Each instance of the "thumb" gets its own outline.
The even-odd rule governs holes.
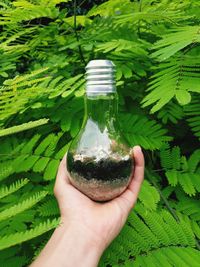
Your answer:
[[[144,156],[143,154],[140,146],[134,146],[133,151],[135,163],[134,173],[131,182],[125,192],[123,193],[118,197],[111,201],[112,202],[116,204],[121,208],[123,212],[125,217],[127,217],[130,211],[133,207],[136,201],[142,184],[144,177],[144,167],[145,163],[144,160]]]
[[[54,194],[56,197],[57,198],[61,195],[66,187],[71,186],[68,175],[66,164],[66,153],[60,163],[58,170],[54,187]]]

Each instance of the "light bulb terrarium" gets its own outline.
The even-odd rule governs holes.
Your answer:
[[[67,155],[67,166],[70,182],[80,191],[95,201],[106,201],[114,198],[122,193],[126,189],[129,184],[133,167],[133,160],[132,151],[128,146],[119,128],[117,121],[117,95],[114,76],[115,72],[115,66],[110,60],[91,60],[86,67],[86,84],[85,107],[85,114],[83,124],[80,131],[70,145]]]

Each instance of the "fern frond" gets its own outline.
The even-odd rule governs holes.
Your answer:
[[[6,86],[16,86],[20,87],[22,83],[23,86],[27,84],[25,83],[31,81],[31,83],[36,80],[37,82],[37,77],[38,75],[43,73],[47,71],[49,69],[47,68],[41,68],[43,69],[38,69],[28,74],[18,76],[18,75],[16,76],[12,79],[8,79],[2,83]],[[34,78],[34,80],[30,80],[33,78]]]
[[[177,7],[169,4],[166,7],[166,3],[163,3],[155,5],[146,3],[143,6],[142,11],[138,12],[140,8],[140,3],[127,1],[122,2],[113,0],[110,1],[94,7],[88,12],[87,16],[92,16],[99,15],[103,17],[108,16],[115,16],[115,20],[116,20],[115,24],[117,25],[130,24],[138,22],[140,20],[151,22],[158,21],[166,21],[172,23],[174,23],[179,20],[183,19],[182,13],[179,11],[177,11]]]
[[[1,92],[0,97],[0,120],[2,120],[9,117],[10,115],[14,114],[24,108],[24,107],[29,101],[31,99],[39,95],[43,95],[47,93],[48,89],[45,89],[41,87],[41,81],[48,80],[51,78],[48,76],[39,78],[36,76],[43,74],[49,68],[44,68],[32,72],[32,73],[24,75],[16,76],[16,77],[12,79],[8,79],[4,81],[4,85],[0,88]]]
[[[0,165],[0,181],[6,178],[11,174],[12,174],[14,170],[13,171],[13,167],[11,161],[4,161],[6,162],[1,162]]]
[[[132,50],[134,54],[139,55],[147,55],[147,54],[146,50],[143,49],[141,44],[138,42],[122,39],[114,39],[110,41],[105,43],[99,44],[96,47],[95,51],[102,51],[103,53],[107,53],[111,51],[120,52],[124,50]]]
[[[191,224],[193,230],[195,235],[196,235],[199,240],[200,238],[200,224],[197,222],[196,221],[192,221]]]
[[[144,180],[141,190],[138,197],[139,199],[146,208],[149,209],[156,210],[157,204],[159,202],[160,198],[160,196],[155,187],[154,187],[146,180]]]
[[[38,192],[32,196],[13,206],[4,210],[5,211],[0,212],[0,221],[2,221],[14,216],[23,211],[27,209],[28,209],[34,205],[42,199],[47,195],[47,192],[45,191],[40,191],[42,192]]]
[[[116,8],[118,11],[119,5],[121,10],[123,7],[127,7],[125,8],[132,6],[128,3],[131,3],[127,0],[126,0],[122,2],[119,0],[110,0],[105,3],[100,4],[102,5],[94,6],[87,14],[88,17],[93,16],[99,15],[103,17],[106,16],[111,16],[116,14]]]
[[[199,201],[194,199],[188,198],[183,198],[185,199],[181,199],[177,205],[177,210],[184,214],[185,214],[191,218],[192,220],[196,221],[200,221],[200,210]]]
[[[163,11],[159,11],[141,12],[131,12],[130,14],[120,15],[116,17],[116,21],[115,24],[117,25],[121,25],[131,23],[136,23],[140,20],[144,20],[146,22],[151,22],[149,23],[157,22],[166,21],[173,24],[177,21],[182,19],[182,16],[180,12],[178,11],[167,11],[161,10]]]
[[[196,150],[189,158],[188,161],[185,156],[181,156],[179,147],[174,147],[170,150],[169,146],[166,146],[161,149],[160,157],[161,155],[161,164],[165,169],[165,174],[170,184],[170,185],[175,186],[179,183],[182,187],[185,192],[190,195],[194,195],[197,193],[195,192],[200,192],[200,183],[199,185],[200,173],[198,169],[198,168],[200,161],[200,150]]]
[[[145,151],[147,169],[145,173],[148,177],[144,181],[139,196],[139,201],[131,212],[126,224],[122,231],[105,252],[101,260],[100,266],[183,267],[197,267],[199,263],[200,218],[199,211],[200,175],[200,151],[197,147],[200,130],[199,119],[200,115],[199,104],[200,83],[199,30],[198,32],[200,2],[196,0],[139,0],[106,0],[96,1],[46,0],[0,0],[0,129],[5,129],[14,125],[19,126],[7,130],[17,132],[28,126],[23,123],[45,117],[50,119],[51,123],[16,135],[11,134],[0,139],[0,180],[4,185],[0,190],[0,250],[0,266],[15,267],[27,266],[40,251],[52,234],[45,232],[57,226],[59,220],[47,221],[60,216],[57,202],[53,195],[54,180],[61,159],[68,149],[71,142],[81,127],[85,91],[84,68],[89,59],[106,58],[113,61],[116,66],[116,84],[119,94],[121,132],[130,145],[141,144]],[[143,99],[146,108],[142,111],[139,102]],[[151,107],[153,112],[159,111],[154,115],[148,115]],[[172,140],[173,145],[180,145],[171,148],[168,143]],[[29,182],[25,179],[20,177],[29,177]]]
[[[51,159],[48,157],[42,157],[38,159],[37,157],[37,161],[32,165],[34,173],[35,172],[42,172],[46,167],[48,163]]]
[[[41,205],[38,209],[38,210],[40,214],[40,216],[46,217],[48,216],[52,216],[59,215],[59,210],[57,202],[55,198],[53,197],[51,197]]]
[[[55,159],[60,159],[61,160],[65,154],[66,152],[66,150],[67,152],[70,145],[70,142],[68,143],[59,150],[55,156]]]
[[[161,110],[159,110],[157,115],[158,119],[161,119],[164,124],[170,123],[169,122],[169,121],[175,124],[181,119],[183,118],[184,114],[183,107],[173,101],[171,101],[165,105]]]
[[[168,58],[187,46],[191,44],[200,42],[200,27],[198,26],[184,26],[186,27],[175,28],[170,30],[170,33],[166,34],[163,35],[161,40],[157,41],[153,46],[153,50],[154,49],[158,50],[151,55],[161,61],[168,59]]]
[[[0,250],[16,245],[31,239],[40,235],[56,227],[59,223],[59,219],[54,219],[52,220],[48,220],[29,230],[23,232],[19,232],[14,234],[3,236],[0,237]]]
[[[37,134],[32,137],[29,141],[19,145],[19,148],[17,147],[13,150],[11,155],[14,159],[11,164],[12,166],[12,172],[20,173],[21,172],[26,172],[32,169],[35,172],[44,172],[44,180],[50,180],[55,178],[60,161],[66,152],[69,145],[69,143],[61,147],[59,151],[55,152],[59,141],[63,135],[63,132],[61,132],[57,134],[50,134],[41,140],[41,135]]]
[[[197,95],[193,97],[192,101],[188,105],[184,106],[184,111],[187,117],[188,117],[187,120],[188,123],[195,136],[197,136],[199,139],[200,141],[200,104],[199,106],[200,100],[200,96],[198,95]]]
[[[48,164],[45,170],[44,175],[44,179],[46,180],[50,180],[55,179],[59,164],[60,164],[60,160],[54,159],[52,159]]]
[[[199,265],[200,257],[200,252],[197,250],[193,248],[187,247],[188,248],[176,247],[168,247],[166,248],[162,248],[151,252],[147,255],[143,255],[137,256],[135,260],[126,262],[123,266],[125,267],[129,267],[133,266],[133,262],[135,266],[141,267],[146,266],[156,267],[161,266],[171,267],[174,266],[181,266],[185,267],[192,266],[197,266]]]
[[[20,267],[25,266],[26,263],[27,265],[28,258],[25,256],[16,256],[15,254],[15,256],[11,258],[3,259],[3,260],[2,262],[0,258],[0,266],[3,267]]]
[[[24,38],[30,38],[30,36],[34,34],[34,32],[38,29],[35,27],[30,27],[32,28],[22,29],[24,30],[16,28],[17,29],[13,30],[12,31],[7,33],[7,37],[5,41],[1,42],[0,47],[4,52],[3,56],[4,55],[7,55],[7,57],[10,53],[10,56],[14,54],[15,55],[17,49],[17,54],[21,55],[20,54],[27,51],[29,49],[25,41],[24,43]]]
[[[9,52],[1,51],[1,48],[0,51],[0,67],[1,65],[0,76],[7,78],[9,75],[10,71],[15,71],[16,67],[16,63],[18,60],[21,54],[20,52],[20,48],[17,52],[16,50],[11,53]]]
[[[118,266],[119,263],[124,264],[127,260],[127,258],[135,259],[143,257],[145,255],[149,255],[153,252],[160,251],[165,251],[166,247],[173,250],[173,248],[180,248],[191,249],[195,246],[195,242],[194,235],[190,226],[181,218],[179,224],[169,212],[165,210],[161,212],[155,211],[150,211],[141,206],[137,205],[134,211],[130,213],[126,226],[123,228],[121,233],[111,245],[109,249],[105,252],[101,260],[103,262],[102,266],[108,264],[112,266]],[[166,258],[165,260],[171,267],[170,263]],[[143,266],[149,266],[148,264]],[[185,230],[187,227],[188,231]]]
[[[12,8],[5,10],[4,11],[4,16],[1,16],[0,25],[16,24],[24,21],[31,20],[38,18],[44,17],[48,17],[53,19],[57,17],[59,13],[58,14],[58,9],[53,6],[47,6],[43,5],[43,1],[40,2],[40,4],[34,4],[24,0],[19,0],[21,1],[17,1],[13,2],[13,6],[19,8]]]
[[[123,128],[123,132],[128,141],[131,146],[138,145],[138,144],[145,148],[146,149],[151,149],[151,150],[160,148],[164,142],[166,142],[172,140],[172,138],[171,137],[166,135],[167,131],[160,126],[157,122],[153,120],[149,120],[149,119],[143,116],[134,115],[128,114],[120,116],[121,128],[122,130]]]
[[[22,154],[24,154],[28,153],[33,150],[37,143],[41,137],[41,135],[39,134],[35,134],[29,141],[24,143],[22,148],[21,146],[20,149],[20,150]],[[14,152],[17,153],[15,152],[19,152],[17,148]]]
[[[5,197],[15,192],[25,185],[29,182],[29,180],[25,178],[26,179],[22,179],[15,182],[8,187],[9,186],[4,186],[0,188],[0,199]]]
[[[76,19],[77,26],[86,26],[91,24],[92,22],[92,20],[86,16],[84,15],[78,15],[77,14]],[[62,20],[64,21],[69,25],[72,27],[74,26],[74,16],[70,16],[72,17],[69,17]]]
[[[68,79],[64,79],[63,81],[63,77],[59,76],[51,81],[48,86],[48,87],[52,92],[51,94],[50,92],[49,99],[54,98],[60,95],[65,98],[69,96],[71,94],[76,90],[80,88],[84,83],[83,75],[81,74],[80,74]]]
[[[48,147],[49,146],[50,146],[55,136],[54,134],[49,134],[47,137],[42,140],[42,141],[37,147],[34,152],[35,155],[39,155],[43,154]]]
[[[48,123],[49,120],[47,119],[39,119],[41,120],[31,121],[30,121],[26,123],[24,123],[20,125],[14,126],[4,129],[0,130],[0,137],[9,135],[23,131],[31,129]]]
[[[200,67],[199,58],[191,56],[185,55],[184,56],[171,59],[169,62],[161,63],[159,67],[157,68],[161,70],[151,77],[154,78],[150,83],[147,91],[152,91],[147,95],[146,95],[142,101],[144,107],[154,104],[153,108],[151,110],[151,114],[159,110],[171,100],[172,100],[175,96],[180,105],[184,105],[188,104],[191,100],[191,96],[190,92],[200,92],[199,82],[200,80],[199,71],[200,73]]]

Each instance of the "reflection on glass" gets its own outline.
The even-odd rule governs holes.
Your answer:
[[[125,190],[129,183],[133,165],[133,161],[130,149],[128,147],[119,131],[116,119],[117,107],[117,97],[116,93],[105,93],[103,94],[95,94],[86,97],[85,106],[85,116],[83,125],[79,133],[72,142],[67,155],[67,165],[71,183],[82,192],[94,200],[101,201],[109,200],[120,194]]]

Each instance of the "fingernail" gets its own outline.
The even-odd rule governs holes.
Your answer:
[[[139,145],[135,145],[137,146],[134,146],[134,150],[139,151],[141,151],[142,150],[140,146]]]

